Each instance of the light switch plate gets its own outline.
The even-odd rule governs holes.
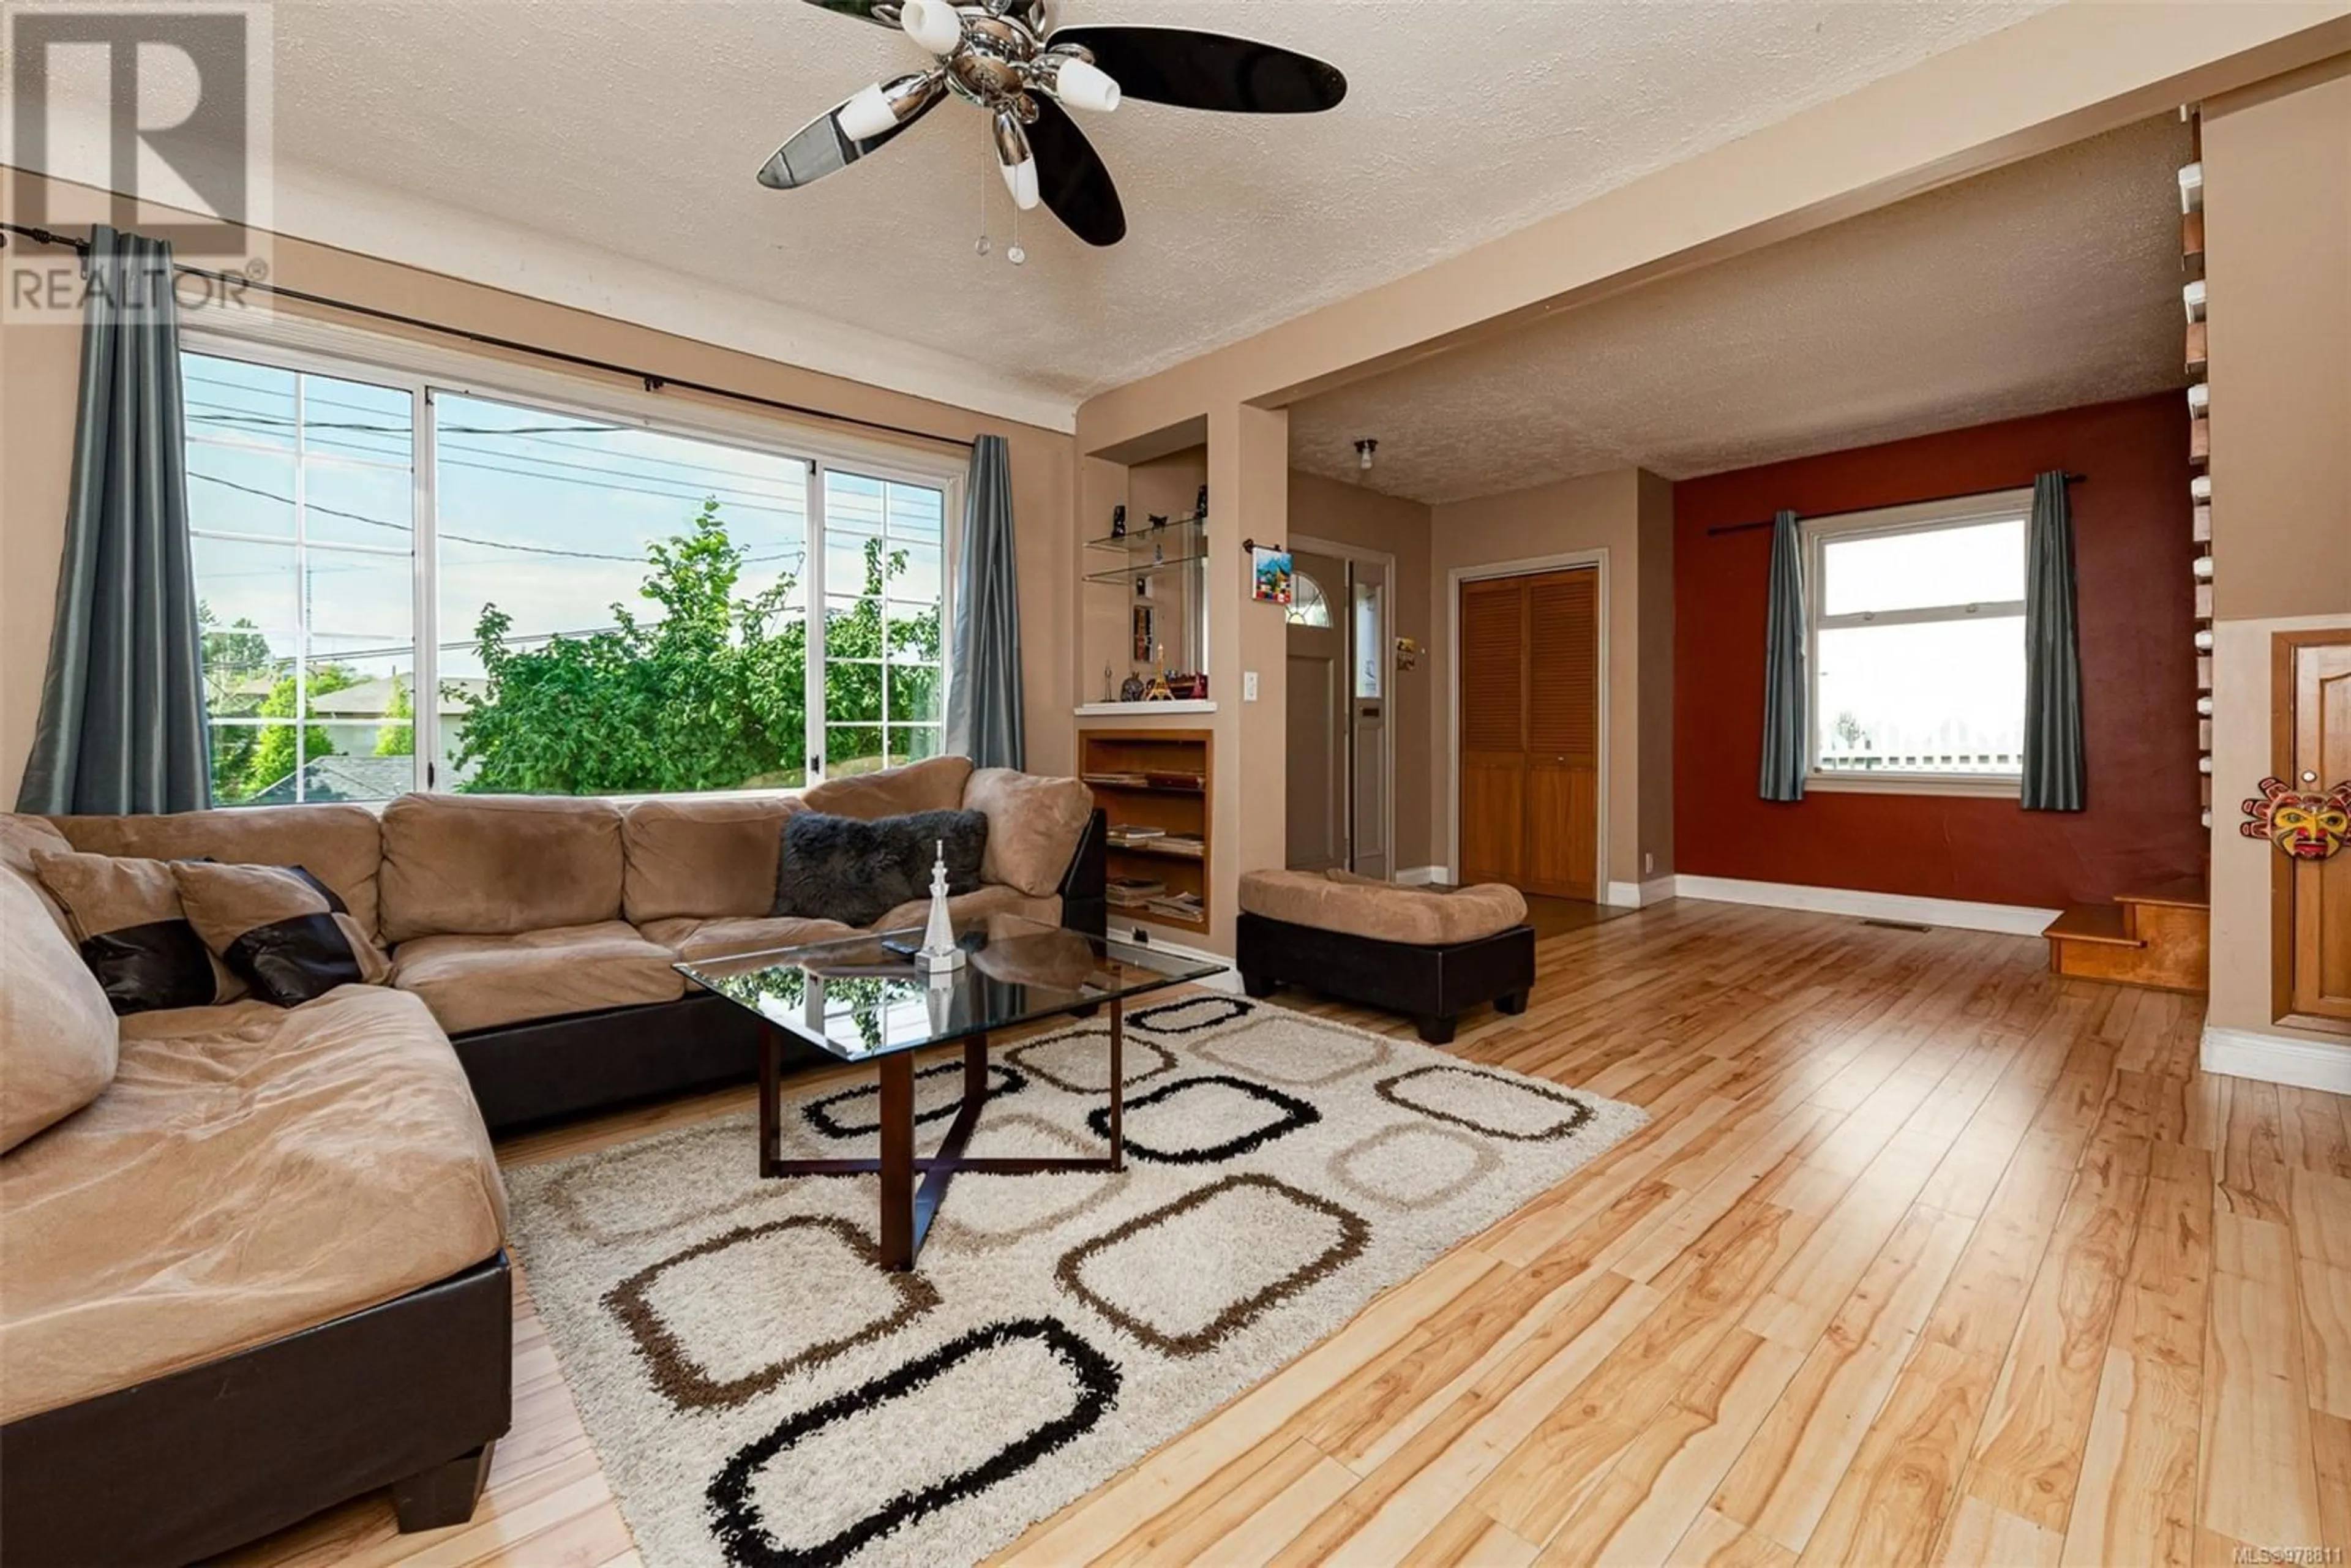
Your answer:
[[[1244,701],[1252,703],[1259,700],[1259,673],[1255,671],[1244,672],[1243,693]]]

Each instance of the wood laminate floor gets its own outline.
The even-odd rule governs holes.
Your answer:
[[[1832,917],[1683,901],[1546,939],[1533,1007],[1519,1019],[1476,1014],[1458,1052],[1646,1105],[1652,1124],[1559,1187],[1379,1298],[1334,1336],[1155,1455],[1035,1528],[1004,1556],[1008,1563],[2137,1563],[2252,1562],[2254,1550],[2351,1547],[2351,1100],[2198,1072],[2201,998],[2052,977],[2039,941],[1970,933],[1886,929]],[[516,1420],[473,1523],[426,1536],[396,1536],[384,1500],[348,1504],[238,1555],[249,1563],[611,1563],[635,1554],[525,1291],[517,1289]],[[506,1144],[509,1163],[574,1153],[745,1104],[734,1091]],[[1409,1025],[1309,1000],[1308,1009],[1401,1034]]]

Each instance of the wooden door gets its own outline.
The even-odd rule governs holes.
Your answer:
[[[1387,565],[1384,562],[1355,560],[1349,562],[1349,609],[1346,614],[1351,720],[1349,815],[1349,861],[1352,871],[1385,881],[1392,875],[1387,797],[1389,741],[1386,722],[1385,658],[1389,645]]]
[[[1287,683],[1287,865],[1292,869],[1318,870],[1348,865],[1349,695],[1345,620],[1346,562],[1300,551],[1292,560],[1297,581],[1310,581],[1321,591],[1314,621],[1290,621],[1286,629]]]
[[[1460,825],[1458,878],[1464,884],[1489,882],[1517,883],[1522,874],[1526,785],[1527,601],[1522,581],[1512,578],[1463,583],[1458,601]]]
[[[1597,580],[1593,569],[1467,582],[1460,595],[1460,879],[1465,883],[1499,880],[1531,893],[1587,899],[1594,896],[1599,749]]]
[[[1526,582],[1529,652],[1525,850],[1520,888],[1527,892],[1584,899],[1594,896],[1598,757],[1596,573],[1589,569],[1530,578]]]
[[[2283,863],[2277,868],[2287,929],[2274,934],[2280,945],[2282,1004],[2289,1014],[2315,1020],[2351,1021],[2351,847],[2325,861]],[[2283,777],[2298,789],[2325,791],[2351,776],[2351,640],[2319,641],[2289,634],[2279,639],[2278,694],[2291,704],[2280,747],[2288,766]]]

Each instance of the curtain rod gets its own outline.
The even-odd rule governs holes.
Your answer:
[[[488,334],[259,280],[174,262],[175,272],[464,340],[471,344],[528,355],[573,367],[637,380],[650,392],[674,388],[770,410],[965,449],[973,448],[974,441],[844,414]],[[90,240],[12,222],[0,222],[0,231],[19,235],[43,245],[69,248],[86,258],[90,249]]]
[[[2025,486],[2010,486],[1926,497],[1864,508],[1867,510],[1891,509],[1896,507],[1923,505],[1944,501],[1964,499],[1974,496],[2001,493],[2001,488],[2021,488]],[[1713,527],[1707,529],[1708,537],[1713,537],[1767,528],[1775,527],[1776,517]],[[2088,476],[2085,474],[2068,473],[2063,476],[2068,486],[2085,482]]]

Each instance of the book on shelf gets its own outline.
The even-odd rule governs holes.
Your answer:
[[[1177,920],[1198,921],[1204,917],[1204,904],[1199,895],[1186,892],[1148,900],[1146,907],[1151,913]]]
[[[1081,781],[1092,784],[1118,787],[1141,787],[1154,782],[1151,776],[1139,772],[1096,771],[1081,774]]]
[[[1136,824],[1113,824],[1107,829],[1108,841],[1113,843],[1147,841],[1166,838],[1165,829]]]
[[[1169,833],[1164,835],[1154,843],[1153,848],[1167,853],[1200,858],[1205,856],[1205,842],[1199,835],[1186,833]]]
[[[1106,896],[1109,903],[1123,907],[1139,907],[1147,904],[1150,899],[1165,894],[1165,884],[1156,879],[1138,877],[1110,878],[1106,884]]]
[[[1186,790],[1199,790],[1205,789],[1204,776],[1195,772],[1154,771],[1142,776],[1147,784],[1156,788]]]

